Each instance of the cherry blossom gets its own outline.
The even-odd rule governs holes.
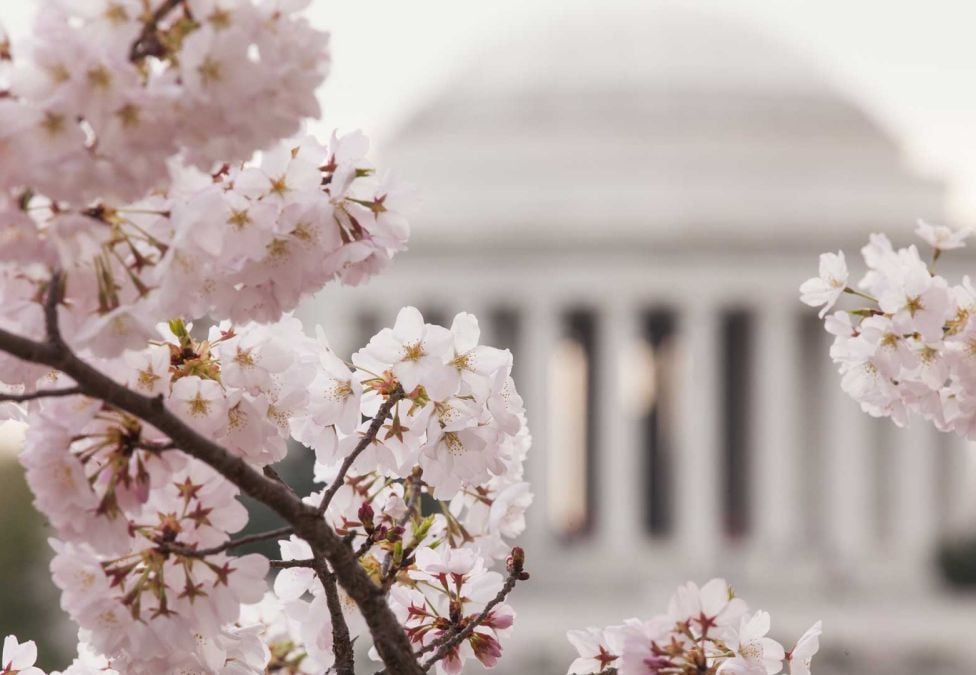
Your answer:
[[[571,630],[567,632],[567,639],[580,655],[569,665],[569,674],[598,673],[607,670],[618,665],[619,655],[624,651],[622,631],[606,630],[593,627],[580,630]]]
[[[744,675],[776,675],[789,662],[792,673],[809,674],[810,659],[817,650],[820,621],[804,635],[792,652],[787,653],[780,644],[767,636],[771,625],[770,615],[764,611],[751,612],[745,602],[736,596],[723,579],[713,579],[701,587],[692,582],[680,587],[672,597],[667,612],[645,621],[631,619],[620,625],[569,631],[567,637],[580,656],[569,667],[569,675],[615,671],[623,675],[656,675],[673,672],[702,672]]]
[[[385,329],[372,338],[367,346],[354,359],[354,363],[368,367],[374,364],[391,365],[393,374],[409,393],[422,385],[427,395],[434,401],[444,400],[458,388],[457,370],[451,365],[453,356],[451,352],[452,334],[445,328],[424,323],[422,315],[415,307],[404,307],[399,313],[392,329]]]
[[[917,223],[915,233],[934,249],[937,251],[944,251],[961,248],[965,245],[965,241],[972,233],[969,229],[953,230],[945,226],[934,226],[920,219]]]
[[[948,233],[923,223],[917,231],[920,236],[935,243],[932,263],[927,263],[915,245],[897,249],[885,235],[873,235],[862,251],[867,270],[853,295],[859,299],[852,309],[837,311],[825,317],[825,327],[834,339],[829,353],[841,375],[841,388],[858,402],[864,411],[876,417],[888,417],[903,427],[916,416],[929,421],[942,431],[953,431],[967,438],[976,438],[976,392],[974,388],[974,370],[969,354],[975,328],[971,318],[976,315],[973,287],[967,276],[955,285],[934,271],[934,264],[944,243],[946,249],[963,245],[964,233],[950,237]]]
[[[848,273],[844,253],[840,250],[837,254],[825,253],[820,256],[819,276],[806,281],[800,286],[801,299],[804,303],[814,307],[822,306],[820,317],[825,316],[844,292],[847,286]]]
[[[0,657],[0,673],[14,675],[43,675],[42,671],[34,666],[37,656],[37,649],[33,640],[20,643],[14,635],[9,635],[4,638],[2,650]]]
[[[810,675],[812,658],[819,650],[819,638],[822,633],[822,623],[818,621],[803,634],[792,649],[787,654],[791,675]]]
[[[735,638],[727,643],[736,655],[726,660],[719,666],[718,673],[729,673],[767,675],[774,675],[780,672],[785,654],[783,647],[777,642],[766,636],[770,628],[770,615],[763,611],[757,611],[753,616],[743,618]]]
[[[286,602],[297,599],[309,590],[315,580],[315,570],[309,567],[297,567],[282,570],[277,574],[274,584],[274,591],[280,600]],[[293,536],[288,540],[279,542],[281,553],[281,559],[286,561],[299,560],[308,560],[312,558],[312,552],[308,543]]]

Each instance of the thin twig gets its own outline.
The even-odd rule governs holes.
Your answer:
[[[136,448],[155,453],[157,453],[169,450],[177,449],[177,445],[171,442],[159,443],[143,442],[136,444]]]
[[[404,528],[413,515],[415,510],[420,502],[422,483],[422,470],[419,466],[415,466],[409,477],[405,480],[405,489],[410,488],[410,493],[406,506],[406,511],[397,521],[397,527]],[[393,558],[391,551],[384,560],[381,572],[382,587],[387,588],[392,578],[390,574]]]
[[[413,513],[420,501],[423,483],[421,479],[423,472],[421,466],[415,466],[410,475],[405,482],[405,487],[412,489],[408,498],[406,511],[397,522],[398,527],[404,527],[413,515]]]
[[[467,639],[486,619],[495,607],[505,600],[514,588],[517,582],[529,578],[523,570],[524,555],[520,548],[515,548],[509,560],[508,576],[503,586],[493,599],[488,603],[477,617],[440,644],[436,652],[421,665],[421,669],[426,672],[436,663],[448,655],[450,651]],[[433,649],[435,642],[416,653],[418,657]]]
[[[203,549],[195,549],[187,547],[174,545],[164,545],[168,550],[185,556],[199,558],[224,552],[230,549],[253,543],[280,538],[292,534],[294,529],[290,526],[277,529],[249,535],[228,541],[221,545]]]
[[[371,535],[367,535],[365,540],[355,552],[355,558],[362,558],[372,547],[375,543]]]
[[[148,56],[162,56],[165,52],[165,48],[159,37],[159,23],[165,18],[167,14],[181,4],[184,0],[166,0],[156,9],[143,26],[142,30],[130,48],[129,59],[134,62]]]
[[[83,390],[79,387],[71,387],[59,389],[43,389],[21,394],[14,394],[0,393],[0,402],[25,402],[45,398],[64,397],[83,394]]]
[[[315,568],[318,563],[315,559],[300,559],[296,560],[269,560],[270,568],[275,569],[304,568]]]
[[[454,637],[456,633],[446,631],[430,642],[421,649],[416,652],[417,658],[435,650]]]
[[[46,335],[48,343],[57,347],[61,347],[65,344],[61,335],[58,317],[58,307],[62,299],[64,276],[60,269],[54,269],[51,275],[44,304],[44,314]]]
[[[362,452],[375,440],[383,424],[389,416],[394,407],[405,395],[402,387],[398,386],[395,390],[389,394],[387,399],[380,407],[364,435],[352,451],[345,459],[339,469],[335,478],[323,495],[318,508],[319,513],[324,513],[336,493],[342,485],[346,474],[351,466]]]
[[[319,564],[316,568],[317,574],[324,588],[328,607],[332,620],[333,644],[333,650],[335,657],[335,663],[334,667],[336,675],[355,675],[354,660],[354,654],[347,624],[342,609],[342,605],[339,596],[335,577],[324,564]]]

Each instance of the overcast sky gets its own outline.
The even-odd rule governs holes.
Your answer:
[[[681,0],[672,3],[737,17],[793,45],[851,95],[904,143],[910,162],[921,171],[948,179],[953,187],[952,214],[976,224],[976,38],[976,4],[968,0],[930,0],[926,2],[878,0]],[[573,10],[597,13],[613,2],[625,3],[637,0],[494,0],[486,2],[447,0],[319,2],[315,11],[334,31],[335,65],[333,78],[324,91],[330,119],[336,126],[364,125],[378,138],[395,131],[397,122],[470,55],[510,23],[531,20],[547,13]]]
[[[947,179],[952,187],[951,213],[976,225],[976,38],[976,4],[968,0],[675,0],[671,3],[737,17],[791,44],[857,100],[904,143],[910,162],[921,171]],[[325,127],[362,128],[379,142],[396,132],[397,125],[460,67],[506,27],[557,12],[584,11],[596,14],[612,4],[649,4],[658,0],[489,0],[313,0],[314,22],[333,31],[334,73],[322,92],[326,111]],[[22,28],[30,3],[2,2],[0,21]]]

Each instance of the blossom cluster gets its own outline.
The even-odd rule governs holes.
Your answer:
[[[417,309],[407,307],[347,364],[330,349],[320,329],[318,339],[306,336],[299,321],[287,316],[273,325],[220,323],[203,340],[192,337],[192,326],[177,319],[157,326],[157,340],[112,359],[89,358],[104,372],[134,391],[156,398],[189,425],[257,468],[282,460],[291,437],[315,450],[315,476],[328,487],[307,496],[306,503],[320,505],[326,489],[333,490],[322,517],[353,546],[377,584],[390,590],[390,603],[419,650],[471,622],[504,587],[503,575],[489,568],[509,554],[512,540],[523,531],[531,494],[521,475],[529,440],[521,401],[511,378],[512,354],[480,344],[477,319],[459,313],[450,329],[425,323]],[[262,555],[232,557],[224,548],[248,520],[235,487],[207,465],[178,451],[163,433],[100,400],[72,395],[39,398],[16,410],[30,421],[21,458],[36,504],[56,532],[52,577],[62,592],[62,606],[82,630],[84,644],[123,673],[155,672],[229,656],[236,648],[251,652],[258,673],[271,658],[299,658],[308,672],[320,672],[332,665],[332,621],[322,583],[311,566],[281,569],[274,582],[274,593],[263,598],[268,562]],[[469,655],[493,665],[515,614],[501,602],[438,665],[446,672],[457,672]],[[283,561],[312,559],[310,544],[294,536],[280,543]],[[341,588],[352,636],[367,639],[364,622]],[[46,374],[29,388],[71,389],[66,376]],[[440,506],[437,513],[423,513],[423,499]],[[260,641],[268,633],[283,638],[269,644]],[[370,436],[374,418],[384,423]]]
[[[21,458],[37,506],[55,531],[52,577],[62,594],[61,606],[81,628],[87,641],[99,654],[137,654],[140,660],[164,657],[173,653],[193,653],[198,647],[195,635],[214,635],[237,619],[241,603],[256,602],[263,593],[269,561],[256,554],[232,558],[221,550],[205,557],[196,551],[220,546],[247,523],[247,512],[237,498],[239,490],[207,465],[171,449],[161,435],[139,421],[96,400],[73,396],[45,399],[32,404],[28,412],[29,425]],[[154,672],[132,666],[124,672]]]
[[[521,471],[529,440],[522,403],[511,377],[511,353],[480,345],[477,319],[460,313],[450,327],[428,325],[416,309],[406,308],[347,363],[331,350],[322,331],[313,339],[288,312],[332,280],[356,285],[382,269],[407,244],[410,192],[372,168],[363,134],[334,135],[327,143],[295,135],[303,118],[318,114],[315,92],[328,64],[327,37],[302,18],[303,0],[90,0],[44,3],[29,40],[0,36],[0,329],[67,350],[128,391],[143,396],[225,451],[270,476],[293,439],[312,448],[320,489],[304,499],[354,551],[360,566],[386,596],[413,647],[443,672],[457,672],[470,657],[493,666],[515,617],[504,599],[524,573],[521,553],[510,545],[525,527],[524,513],[532,498]],[[52,574],[65,610],[80,627],[78,660],[65,672],[322,672],[334,665],[333,622],[341,620],[359,644],[369,639],[366,623],[327,565],[298,535],[282,540],[273,591],[267,591],[268,559],[258,554],[234,555],[233,535],[248,523],[237,487],[211,465],[186,453],[154,424],[95,394],[63,373],[6,354],[0,357],[0,417],[29,424],[21,459],[36,505],[54,530]],[[35,650],[10,638],[3,672],[28,671]],[[506,560],[507,576],[491,569]]]
[[[529,438],[508,352],[480,345],[477,319],[461,313],[449,328],[425,323],[418,310],[407,308],[347,363],[330,349],[323,332],[313,339],[288,312],[332,280],[357,285],[379,271],[406,245],[411,193],[366,161],[368,143],[362,133],[334,134],[327,144],[298,134],[303,119],[319,114],[315,90],[327,73],[329,40],[300,14],[308,0],[61,0],[42,4],[31,37],[13,41],[0,32],[0,329],[65,349],[131,393],[140,394],[228,453],[271,476],[293,439],[312,448],[320,490],[304,498],[351,548],[418,652],[443,672],[457,672],[470,657],[493,666],[515,617],[505,600],[515,581],[526,578],[520,551],[511,548],[532,497],[521,473]],[[270,561],[260,554],[233,554],[248,517],[235,484],[154,426],[62,374],[6,354],[0,357],[0,417],[28,423],[21,461],[37,507],[53,529],[52,579],[61,591],[62,607],[79,626],[79,655],[66,673],[322,672],[334,665],[333,622],[341,620],[359,644],[369,639],[365,621],[326,563],[297,535],[281,541],[273,592],[266,590]],[[3,673],[31,672],[36,649],[11,637],[4,649]],[[491,569],[507,560],[507,576]]]
[[[58,1],[41,3],[32,34],[20,42],[3,39],[0,111],[0,191],[31,190],[56,202],[84,205],[98,198],[123,204],[169,182],[170,161],[175,158],[206,171],[215,163],[240,161],[298,131],[301,120],[320,113],[314,90],[324,79],[329,64],[328,35],[313,28],[299,11],[310,2],[267,0],[87,0],[82,2]],[[272,101],[274,105],[254,106],[253,101]]]
[[[521,400],[511,378],[511,353],[479,344],[478,321],[470,314],[460,313],[449,328],[425,323],[419,311],[409,306],[401,310],[393,327],[382,330],[345,365],[325,346],[320,351],[320,367],[309,386],[316,400],[292,428],[295,438],[315,449],[315,475],[336,489],[324,512],[327,522],[357,550],[364,567],[381,587],[390,588],[390,603],[418,651],[424,651],[472,622],[502,590],[506,580],[492,566],[510,556],[512,540],[525,529],[525,512],[533,498],[523,477],[523,462],[530,443]],[[287,615],[317,636],[309,662],[324,667],[331,663],[331,625],[322,586],[312,569],[298,568],[280,571],[273,588]],[[488,666],[496,663],[515,616],[510,606],[498,602],[465,640],[449,650],[437,665],[442,673],[457,673],[471,656]],[[283,560],[305,560],[312,554],[307,544],[294,538],[280,543]],[[370,419],[393,400],[388,420],[366,446]],[[349,456],[355,457],[339,485],[333,480]],[[347,622],[355,637],[366,627],[360,618]],[[309,504],[322,504],[322,490],[306,497]]]
[[[0,198],[0,216],[5,222],[0,250],[0,325],[31,337],[43,336],[43,314],[38,300],[49,284],[51,266],[63,269],[63,301],[58,309],[64,339],[77,350],[89,350],[97,357],[113,357],[128,349],[139,349],[154,335],[157,320],[176,316],[272,322],[333,279],[358,284],[380,269],[407,243],[408,227],[401,210],[409,194],[378,175],[363,158],[369,143],[358,133],[334,138],[325,146],[310,138],[283,143],[253,164],[224,165],[212,175],[186,167],[175,168],[172,186],[124,206],[100,202],[76,209],[40,197]],[[0,380],[16,382],[37,374],[9,357],[0,359]]]
[[[701,673],[712,675],[775,675],[788,665],[790,675],[810,675],[812,658],[819,649],[821,622],[817,622],[788,650],[768,635],[771,627],[770,614],[761,610],[752,612],[723,579],[713,579],[701,587],[692,582],[680,587],[671,598],[667,612],[647,620],[631,619],[620,625],[569,631],[567,637],[580,656],[569,667],[569,675],[616,672],[620,675],[693,675]]]
[[[933,271],[943,251],[963,247],[969,233],[920,222],[915,232],[931,247],[932,255],[927,262],[914,244],[897,250],[885,235],[875,234],[861,251],[868,271],[855,286],[849,285],[846,261],[842,252],[821,255],[820,276],[803,283],[800,298],[809,305],[822,306],[821,316],[834,340],[829,353],[842,374],[841,386],[869,415],[889,418],[903,427],[913,414],[933,423],[939,430],[952,431],[968,439],[976,438],[976,303],[976,289],[967,275],[956,285]],[[857,308],[827,313],[845,292],[859,301]]]
[[[378,271],[407,243],[408,227],[402,212],[411,202],[409,191],[375,170],[365,157],[369,144],[361,133],[334,135],[328,143],[297,135],[303,119],[319,114],[315,90],[325,77],[329,60],[327,35],[311,27],[301,12],[308,0],[94,0],[63,2],[42,3],[30,36],[14,41],[0,33],[0,327],[34,338],[44,335],[38,297],[45,293],[52,266],[63,270],[60,319],[63,336],[72,347],[104,358],[146,345],[158,320],[179,317],[272,322],[334,278],[356,285]],[[5,357],[0,359],[0,381],[26,382],[40,373]],[[274,101],[274,105],[252,105],[257,100]]]

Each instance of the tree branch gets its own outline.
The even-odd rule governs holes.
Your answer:
[[[254,534],[227,541],[223,544],[209,548],[197,549],[171,544],[163,545],[166,549],[187,557],[201,558],[219,553],[248,544],[278,538],[292,534],[295,530],[290,526]]]
[[[270,567],[274,569],[301,568],[313,568],[317,565],[317,561],[314,559],[300,559],[298,560],[269,560]]]
[[[423,471],[419,465],[414,467],[410,475],[405,481],[405,489],[410,488],[410,494],[407,500],[407,508],[405,512],[397,522],[397,526],[404,527],[414,514],[415,510],[419,504],[422,492],[423,483],[422,479]]]
[[[61,335],[58,318],[58,308],[63,296],[64,286],[64,276],[60,270],[56,269],[52,271],[44,304],[44,316],[47,341],[51,346],[63,347],[65,344]]]
[[[294,490],[280,475],[271,465],[265,465],[262,469],[263,474],[267,477],[287,487],[290,491],[294,493]]]
[[[159,38],[159,23],[165,18],[167,14],[181,4],[184,0],[165,0],[152,14],[144,24],[141,32],[132,45],[129,55],[129,59],[134,62],[149,56],[162,56],[165,52],[165,48]]]
[[[295,533],[309,543],[315,555],[328,560],[338,581],[357,604],[369,628],[381,658],[391,675],[420,675],[423,671],[417,662],[406,634],[386,602],[383,591],[373,583],[349,548],[324,520],[316,507],[305,504],[285,486],[266,477],[242,459],[193,429],[165,407],[162,397],[147,397],[120,384],[82,360],[60,341],[38,342],[0,329],[0,349],[20,359],[57,369],[73,379],[85,395],[101,400],[150,424],[166,435],[185,453],[209,465],[247,494],[268,506],[294,527]],[[45,305],[56,307],[57,297]],[[51,278],[61,279],[59,273]]]
[[[355,552],[354,556],[358,559],[363,557],[372,547],[376,543],[373,539],[371,535],[367,535],[365,540]]]
[[[336,493],[342,485],[346,474],[351,466],[362,452],[375,440],[383,424],[389,416],[394,407],[405,395],[403,389],[398,385],[381,406],[364,435],[352,451],[345,459],[341,465],[335,478],[324,493],[318,508],[318,513],[324,513]]]
[[[169,450],[178,449],[174,443],[170,442],[161,443],[141,442],[136,445],[137,448],[151,452],[158,453]]]
[[[14,394],[0,393],[0,402],[25,402],[44,398],[67,397],[84,393],[80,387],[71,387],[59,389],[43,389],[21,394]]]
[[[397,526],[403,529],[412,517],[420,502],[422,487],[423,483],[421,479],[422,473],[421,467],[415,466],[410,475],[404,482],[405,492],[409,487],[410,493],[407,501],[405,513],[398,519]],[[381,583],[384,589],[388,589],[395,575],[390,573],[393,561],[393,552],[387,554],[383,562],[380,575]],[[404,560],[408,549],[404,549]],[[359,557],[365,553],[365,551],[357,556]]]
[[[342,609],[335,577],[324,564],[317,564],[316,572],[324,588],[327,602],[332,621],[333,643],[333,649],[336,660],[334,667],[336,675],[355,675],[354,668],[354,654],[347,624]]]

